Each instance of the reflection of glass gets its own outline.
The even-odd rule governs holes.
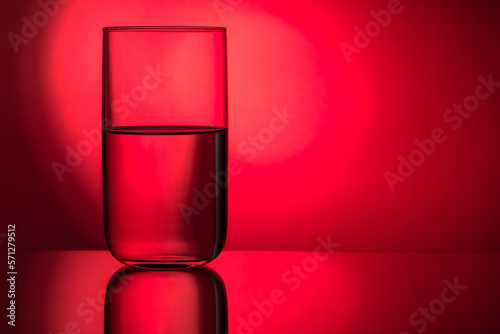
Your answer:
[[[195,268],[183,270],[145,271],[129,267],[122,267],[112,276],[108,284],[106,292],[105,323],[105,334],[154,334],[158,333],[207,334],[222,334],[228,332],[227,305],[226,290],[222,279],[215,271],[209,268]]]
[[[104,27],[103,46],[103,180],[104,217],[107,244],[112,254],[121,262],[138,267],[169,268],[202,265],[214,259],[221,251],[226,239],[227,211],[227,130],[226,29],[221,27]]]

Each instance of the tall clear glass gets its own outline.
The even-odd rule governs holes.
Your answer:
[[[105,27],[103,33],[103,181],[104,215],[106,239],[109,250],[119,261],[136,267],[153,268],[178,268],[202,265],[214,259],[221,251],[226,240],[227,220],[227,92],[226,29],[221,27]]]

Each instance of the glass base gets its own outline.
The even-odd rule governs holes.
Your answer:
[[[209,262],[210,260],[191,257],[185,256],[138,256],[139,257],[121,259],[120,261],[125,264],[133,267],[145,269],[181,269],[193,267],[200,266]]]

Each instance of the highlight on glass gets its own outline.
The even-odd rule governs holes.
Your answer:
[[[226,239],[227,223],[227,84],[226,29],[222,27],[106,27],[103,31],[103,143],[102,147],[104,219],[107,246],[114,257],[128,265],[145,268],[181,268],[201,265],[212,261],[222,250]]]

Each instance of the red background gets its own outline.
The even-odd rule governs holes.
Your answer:
[[[500,250],[500,183],[498,154],[500,86],[455,130],[442,118],[447,109],[474,94],[480,76],[500,81],[500,63],[498,7],[493,2],[419,1],[402,0],[389,24],[372,33],[369,44],[352,54],[348,63],[339,45],[343,42],[354,45],[355,27],[362,29],[375,18],[369,13],[387,9],[388,1],[220,1],[226,12],[218,14],[213,1],[123,1],[71,0],[50,9],[54,14],[27,43],[19,44],[17,54],[8,37],[10,32],[21,36],[25,20],[43,19],[43,7],[36,1],[13,2],[1,11],[2,53],[1,93],[2,221],[16,224],[19,249],[105,249],[102,212],[100,144],[92,145],[91,152],[59,180],[52,166],[54,162],[65,163],[68,148],[76,149],[86,138],[82,131],[98,130],[101,110],[101,59],[102,27],[117,25],[220,25],[228,28],[229,112],[229,160],[238,162],[242,171],[231,179],[229,193],[229,231],[226,249],[313,250],[318,236],[330,235],[345,250]],[[414,141],[428,139],[435,128],[442,128],[447,139],[402,183],[395,183],[393,193],[383,173],[397,173],[400,155],[407,159],[417,147]],[[248,137],[257,135],[270,125],[274,109],[285,110],[296,117],[252,158],[237,148],[248,145]]]

